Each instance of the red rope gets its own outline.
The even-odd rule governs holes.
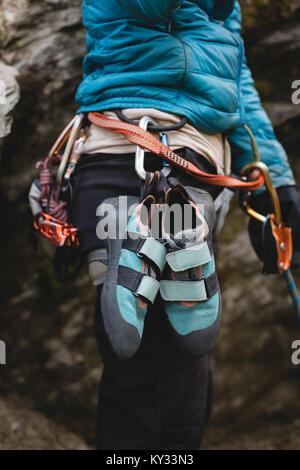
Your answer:
[[[63,201],[56,201],[53,190],[53,180],[50,169],[48,168],[49,158],[48,158],[43,162],[38,162],[36,166],[41,169],[40,172],[39,183],[40,181],[41,194],[39,199],[43,207],[44,208],[48,208],[47,213],[51,216],[61,221],[65,222],[67,219],[67,202]]]

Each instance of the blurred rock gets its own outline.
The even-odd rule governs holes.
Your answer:
[[[1,61],[0,62],[0,139],[4,138],[9,134],[11,130],[12,120],[12,112],[18,102],[20,98],[19,86],[16,79],[18,72],[12,67],[8,66]]]
[[[81,438],[55,422],[32,410],[22,403],[17,404],[7,399],[0,399],[0,419],[1,423],[0,430],[0,450],[88,450],[90,449]]]
[[[4,142],[4,138],[10,133],[13,119],[13,111],[20,98],[19,86],[16,79],[18,73],[13,67],[7,66],[4,62],[0,61],[0,159]]]
[[[6,177],[6,184],[11,192],[10,197],[17,198],[29,183],[22,177],[24,173],[32,175],[33,163],[45,157],[48,150],[60,131],[74,115],[77,107],[74,97],[76,89],[80,81],[82,72],[82,62],[85,50],[85,39],[81,19],[81,0],[66,0],[62,1],[48,0],[41,2],[34,0],[24,0],[17,2],[10,0],[2,0],[2,8],[0,12],[0,23],[3,31],[0,35],[1,58],[9,65],[13,66],[19,73],[18,80],[21,89],[22,99],[16,110],[14,124],[13,134],[6,140],[3,155],[3,172]],[[23,183],[15,184],[16,180]]]

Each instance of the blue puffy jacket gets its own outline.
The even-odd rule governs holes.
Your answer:
[[[263,161],[269,166],[274,184],[278,186],[294,184],[293,176],[284,150],[276,138],[270,121],[262,107],[245,59],[243,43],[240,35],[241,25],[241,15],[238,1],[230,0],[83,0],[83,19],[87,32],[87,55],[84,61],[84,78],[77,92],[77,100],[80,105],[80,112],[95,111],[117,108],[156,108],[164,111],[186,116],[199,129],[210,134],[222,132],[228,135],[232,150],[234,172],[239,173],[243,166],[253,160],[249,136],[241,125],[246,122],[256,137]]]

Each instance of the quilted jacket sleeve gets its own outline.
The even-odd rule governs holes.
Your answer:
[[[144,21],[148,23],[157,24],[167,21],[171,14],[175,11],[181,7],[182,0],[118,0],[118,2],[122,8],[124,8],[128,13],[134,17]]]
[[[260,152],[262,160],[269,167],[273,183],[276,187],[295,184],[293,174],[288,162],[286,152],[275,136],[273,127],[266,113],[263,108],[258,94],[255,87],[251,72],[248,67],[244,56],[241,72],[240,91],[241,108],[244,115],[244,121],[254,133]],[[231,132],[229,136],[229,140],[231,145],[233,160],[233,171],[238,174],[245,165],[253,160],[250,141],[247,133],[241,125]],[[241,30],[241,14],[239,2],[236,0],[234,8],[231,14],[226,20],[224,26],[235,34],[240,36]]]

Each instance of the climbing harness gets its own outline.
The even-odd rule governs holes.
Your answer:
[[[242,206],[247,213],[259,220],[264,221],[263,216],[254,211],[247,202],[247,197],[249,193],[266,185],[266,188],[270,195],[274,210],[274,213],[270,217],[272,232],[276,242],[278,257],[278,268],[280,273],[283,274],[288,284],[288,288],[292,298],[294,306],[300,319],[300,303],[299,298],[290,268],[292,255],[292,244],[291,229],[285,226],[282,220],[279,200],[277,192],[272,183],[268,167],[260,160],[259,150],[252,132],[247,125],[243,125],[249,135],[251,142],[254,158],[254,162],[246,166],[241,172],[242,178],[227,176],[214,175],[203,172],[192,163],[179,156],[170,149],[164,143],[160,141],[147,130],[147,126],[152,120],[146,116],[139,127],[129,122],[117,121],[107,117],[99,113],[88,113],[88,120],[99,127],[105,128],[124,135],[130,142],[136,144],[138,148],[136,156],[136,172],[141,179],[145,180],[146,174],[144,167],[144,154],[146,150],[163,158],[167,163],[172,164],[197,179],[204,182],[230,189],[237,189],[245,196],[240,196]],[[258,174],[256,178],[249,181],[247,177],[254,169],[258,170]],[[120,117],[124,118],[124,114]]]
[[[231,177],[206,173],[200,170],[197,166],[181,157],[175,153],[149,132],[135,125],[124,122],[111,119],[99,113],[89,113],[88,118],[92,123],[100,127],[122,134],[132,143],[142,148],[163,158],[166,162],[175,166],[199,180],[218,186],[251,191],[258,189],[264,185],[264,177],[260,173],[256,180],[249,181],[245,178]]]
[[[219,210],[224,197],[227,209],[232,195],[232,190],[239,190],[241,205],[247,214],[265,223],[266,218],[252,209],[249,204],[249,196],[251,192],[260,188],[265,185],[270,194],[275,214],[270,214],[270,222],[278,253],[278,269],[287,281],[294,305],[300,318],[300,302],[290,268],[292,253],[292,245],[291,230],[283,224],[277,191],[272,184],[268,167],[260,161],[259,151],[252,132],[248,127],[244,126],[250,137],[254,158],[254,163],[248,165],[241,171],[241,177],[206,173],[200,169],[193,163],[176,154],[168,146],[166,132],[182,128],[188,122],[184,116],[177,124],[169,126],[162,126],[154,119],[146,116],[141,119],[139,125],[125,116],[118,108],[115,113],[120,120],[111,119],[100,113],[89,113],[87,117],[83,114],[76,115],[62,132],[51,149],[45,161],[37,164],[40,171],[39,179],[32,184],[29,197],[30,203],[34,217],[34,228],[41,237],[57,247],[78,249],[80,243],[78,230],[68,222],[68,209],[72,195],[71,177],[81,156],[82,146],[87,137],[88,121],[99,127],[124,135],[127,140],[137,146],[135,165],[136,173],[146,186],[153,178],[149,179],[144,167],[145,150],[160,157],[163,161],[163,169],[160,173],[164,179],[168,176],[174,166],[196,179],[200,181],[225,188],[215,203]],[[92,254],[90,258],[95,276],[94,281],[95,285],[99,284],[105,275],[105,261],[101,272],[97,273],[95,262],[98,258]],[[56,179],[52,176],[50,165],[58,167]],[[254,170],[258,170],[257,177],[249,179],[249,175]],[[154,136],[150,131],[160,134],[161,140]],[[65,144],[65,150],[61,157],[60,152]],[[221,218],[221,224],[224,217],[224,213]],[[99,258],[103,259],[103,252]]]

